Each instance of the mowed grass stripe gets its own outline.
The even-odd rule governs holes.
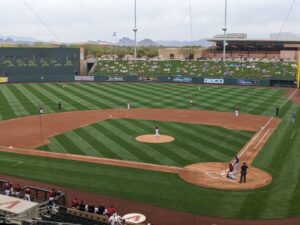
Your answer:
[[[126,103],[126,100],[117,96],[113,96],[108,93],[89,84],[84,85],[76,84],[75,83],[75,87],[81,90],[81,91],[88,92],[92,94],[97,97],[100,102],[106,105],[101,107],[105,108],[103,107],[109,108],[109,106],[112,108],[118,108],[123,106],[124,107]],[[100,87],[99,84],[98,87]]]
[[[102,87],[107,93],[111,93],[113,95],[122,96],[122,97],[127,100],[124,102],[130,101],[136,105],[138,107],[149,107],[153,106],[151,102],[149,101],[148,100],[148,95],[146,98],[145,96],[143,97],[139,94],[141,93],[130,93],[129,90],[120,89],[118,85],[114,86],[113,88],[109,87],[111,85],[103,85]]]
[[[99,101],[99,97],[98,99],[97,96],[92,95],[85,91],[78,90],[74,85],[68,85],[68,93],[69,93],[75,96],[80,96],[80,97],[84,103],[84,101],[94,104],[93,105],[91,108],[98,108],[102,106],[102,108],[111,108],[110,105],[104,103]],[[64,90],[67,88],[61,89],[61,86],[57,85],[55,87],[62,90]]]
[[[131,92],[135,93],[137,92],[141,94],[141,96],[148,96],[147,98],[152,102],[153,106],[154,107],[158,107],[160,108],[164,106],[164,105],[169,106],[175,105],[180,108],[180,106],[186,106],[186,101],[184,100],[189,98],[185,97],[183,93],[180,93],[182,94],[177,96],[175,92],[171,92],[167,90],[162,89],[158,90],[157,89],[155,90],[154,86],[152,86],[148,85],[147,87],[138,85],[136,85],[131,88]],[[128,88],[128,84],[125,84],[123,88]],[[184,103],[183,105],[181,104]]]
[[[57,102],[53,102],[55,101],[53,99],[57,97],[55,96],[51,96],[47,91],[46,93],[42,87],[41,89],[41,86],[37,84],[29,84],[23,86],[34,95],[38,97],[39,101],[40,100],[38,104],[39,106],[43,106],[46,113],[49,112],[55,112],[57,109]]]
[[[68,86],[65,88],[63,88],[67,90],[62,90],[62,88],[58,87],[53,86],[55,85],[49,84],[42,84],[42,87],[59,98],[60,99],[61,99],[65,102],[67,102],[77,109],[85,110],[89,109],[93,109],[97,108],[97,106],[84,99],[73,94],[70,93],[72,92],[68,90]]]
[[[2,120],[3,119],[8,119],[13,118],[17,116],[12,108],[9,103],[8,99],[6,99],[4,94],[3,93],[3,87],[5,86],[0,86],[0,102],[1,106],[0,111]]]
[[[64,149],[73,154],[84,155],[84,154],[83,150],[79,149],[81,148],[75,144],[74,140],[69,138],[66,134],[62,134],[57,136],[56,135],[56,139],[58,143],[62,146],[63,146]]]
[[[201,155],[203,159],[203,161],[227,161],[228,158],[233,156],[226,150],[228,149],[224,147],[215,141],[208,140],[204,137],[201,135],[204,133],[198,135],[190,133],[185,132],[181,127],[177,125],[177,126],[173,124],[169,126],[169,124],[164,124],[164,126],[170,130],[173,130],[173,132],[185,138],[185,139],[180,142],[179,140],[179,143],[189,151],[193,151],[194,154],[198,152],[197,156]],[[190,126],[189,129],[193,129]]]
[[[19,96],[16,97],[9,88],[9,85],[5,85],[7,86],[3,86],[2,89],[4,97],[6,98],[8,103],[16,116],[24,116],[29,115],[29,113],[22,104],[23,105],[18,99]]]
[[[136,141],[132,142],[135,143],[138,147],[140,145],[139,150],[144,152],[151,157],[151,161],[148,162],[159,164],[170,165],[174,165],[175,162],[168,157],[167,157],[155,148],[156,145],[153,145]],[[116,125],[118,126],[117,124],[120,123],[123,125],[123,130],[129,134],[132,135],[132,139],[134,139],[138,136],[148,134],[152,134],[153,132],[153,128],[148,126],[143,127],[134,120],[123,119],[121,120],[111,120],[110,122],[116,123]]]
[[[80,149],[85,155],[92,156],[100,157],[102,156],[99,152],[95,150],[94,146],[92,146],[87,142],[85,140],[82,136],[81,138],[80,132],[76,132],[76,130],[73,132],[71,132],[65,133],[66,137],[67,137],[72,140],[77,140],[74,143],[78,149]]]
[[[59,141],[58,142],[57,138],[52,137],[50,139],[49,138],[50,144],[38,147],[37,149],[42,150],[53,152],[65,153],[69,153],[65,148],[65,146],[61,145]]]
[[[157,162],[154,157],[149,156],[145,150],[142,147],[143,144],[139,143],[134,139],[135,135],[127,133],[128,129],[126,129],[126,127],[119,123],[115,123],[115,122],[116,121],[112,120],[107,123],[101,123],[101,125],[114,134],[117,139],[112,139],[115,141],[130,152],[133,155],[137,158],[142,162],[144,162],[157,163]]]
[[[125,159],[133,161],[140,161],[140,159],[134,155],[127,149],[126,149],[119,143],[122,143],[121,139],[116,135],[104,126],[103,123],[99,124],[100,123],[94,124],[91,126],[101,134],[101,136],[102,136],[106,137],[102,139],[102,143],[105,143],[106,146],[109,146],[109,149],[112,150],[114,149],[115,152],[118,152],[118,155],[122,157],[122,159]]]
[[[26,110],[28,113],[32,115],[37,114],[37,105],[33,104],[33,102],[21,91],[17,88],[17,85],[13,84],[14,85],[9,85],[7,86],[10,90],[16,97],[20,102]]]

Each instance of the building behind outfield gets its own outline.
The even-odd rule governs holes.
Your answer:
[[[298,50],[300,47],[300,40],[295,40],[287,39],[289,40],[275,39],[261,39],[247,38],[246,34],[236,33],[238,34],[226,34],[226,58],[263,59],[271,59],[290,60],[294,61],[298,59]],[[213,43],[213,46],[207,49],[199,48],[194,49],[192,48],[169,48],[159,49],[159,59],[173,59],[177,60],[190,59],[201,59],[222,58],[223,54],[223,47],[224,35],[217,35],[212,38],[206,40]]]
[[[265,58],[270,59],[293,60],[297,60],[298,56],[298,50],[300,47],[300,40],[293,40],[271,39],[261,39],[247,38],[247,34],[227,34],[226,37],[226,57],[231,58],[248,58],[261,59]],[[223,53],[223,45],[224,35],[216,35],[216,36],[207,40],[213,43],[213,47],[203,52],[203,57],[212,58],[221,58]]]

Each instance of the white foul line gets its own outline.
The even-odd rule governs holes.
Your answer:
[[[249,142],[248,143],[244,149],[240,152],[239,157],[240,159],[241,157],[248,149],[253,142],[258,138],[260,134],[271,122],[274,118],[273,116],[263,127],[263,129],[262,129],[257,133],[256,134],[254,138]]]
[[[255,146],[254,149],[256,149],[261,142],[262,142],[265,137],[270,131],[270,129],[267,130],[267,131],[259,141]]]

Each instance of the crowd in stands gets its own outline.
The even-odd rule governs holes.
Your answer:
[[[259,61],[249,60],[241,60],[229,60],[224,63],[219,60],[184,61],[174,60],[162,60],[158,61],[148,60],[127,61],[125,60],[121,61],[117,60],[98,60],[97,66],[92,74],[97,75],[144,75],[148,76],[155,75],[180,75],[203,76],[232,77],[270,78],[271,77],[288,77],[295,76],[297,67],[297,63],[293,62],[268,61],[264,60]]]
[[[72,208],[79,210],[79,211],[93,213],[105,216],[107,216],[111,225],[120,225],[125,224],[125,220],[121,219],[123,218],[117,214],[117,210],[115,209],[113,205],[107,208],[104,206],[100,204],[100,205],[95,206],[94,203],[89,203],[87,204],[82,200],[79,201],[78,198],[74,198],[71,204]]]

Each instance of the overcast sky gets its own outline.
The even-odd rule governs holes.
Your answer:
[[[118,37],[128,37],[133,38],[134,14],[134,0],[25,0],[50,28],[61,42],[75,42],[93,40],[115,41],[111,34],[116,31]],[[137,0],[138,36],[138,40],[145,38],[150,38],[154,40],[190,40],[189,5],[189,0]],[[269,38],[270,32],[279,32],[281,26],[293,0],[228,0],[228,32],[240,32],[247,33],[248,37]],[[1,11],[0,28],[0,35],[6,35],[29,36],[41,40],[56,40],[49,31],[44,27],[30,10],[26,6],[22,0],[0,0]],[[192,12],[193,40],[211,37],[216,34],[222,33],[221,29],[224,25],[224,5],[225,0],[191,0]],[[284,27],[283,32],[300,33],[300,0],[296,0],[294,6]]]

